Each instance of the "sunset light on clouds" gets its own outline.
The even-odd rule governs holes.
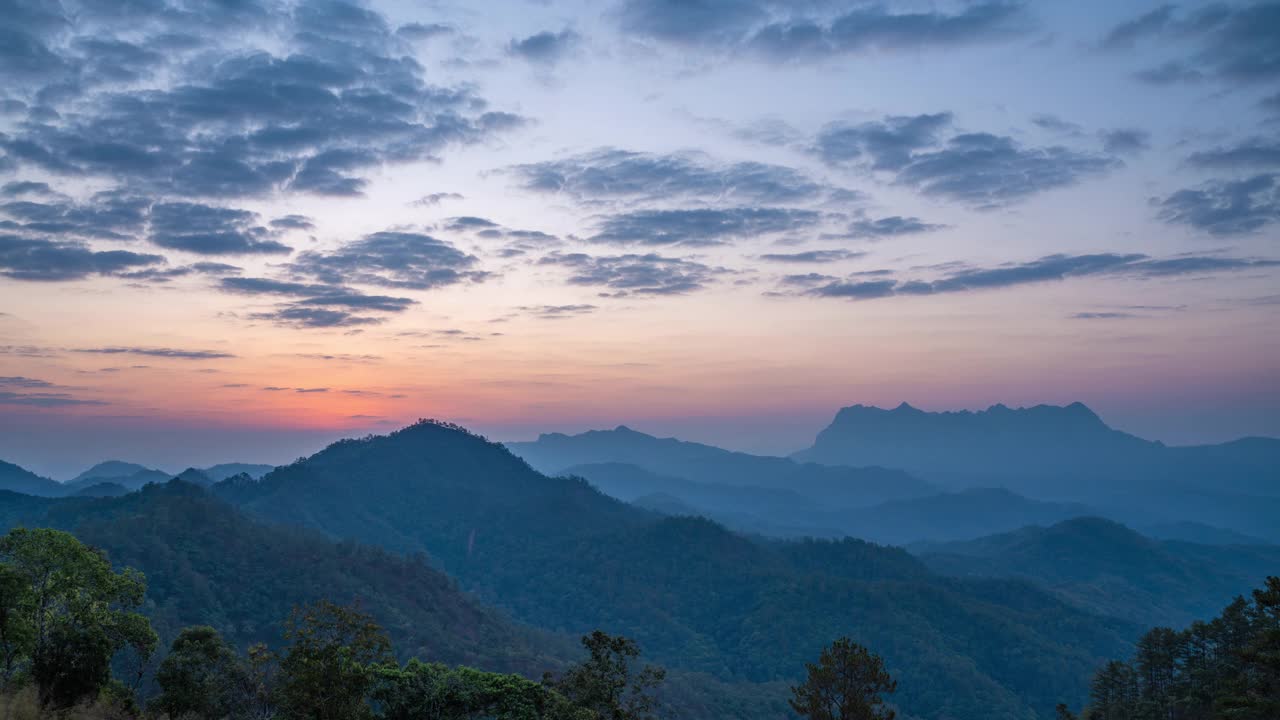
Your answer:
[[[1280,432],[1280,65],[1275,47],[1245,30],[1277,18],[1240,8],[1214,20],[1193,6],[1167,11],[1145,3],[958,2],[877,4],[720,2],[512,2],[484,10],[452,2],[263,2],[102,9],[92,2],[41,3],[11,15],[23,40],[0,64],[0,456],[55,475],[108,455],[166,466],[228,459],[282,463],[338,437],[387,430],[421,417],[447,418],[502,440],[619,424],[766,453],[797,450],[844,405],[913,403],[930,410],[1083,401],[1121,429],[1179,445]],[[83,433],[82,447],[47,456],[68,432]]]

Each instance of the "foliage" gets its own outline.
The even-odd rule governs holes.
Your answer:
[[[802,684],[792,687],[791,707],[797,713],[811,720],[894,720],[896,713],[884,706],[883,694],[896,692],[897,685],[885,668],[882,658],[843,636],[822,650],[818,663],[806,663],[807,679]]]
[[[212,718],[243,717],[247,714],[249,674],[244,664],[216,630],[207,626],[196,626],[184,629],[173,643],[169,653],[161,663],[156,674],[156,680],[162,691],[161,695],[152,701],[149,707],[175,718],[189,715]]]
[[[541,718],[560,720],[595,720],[595,716],[588,711],[574,706],[568,699],[545,686],[518,675],[493,673],[466,667],[453,667],[411,659],[405,666],[384,665],[375,669],[376,680],[372,696],[383,720],[417,720],[421,718],[437,718],[441,720],[537,720]]]
[[[294,610],[286,624],[285,637],[289,644],[280,663],[279,696],[283,717],[289,720],[353,720],[372,716],[365,700],[374,687],[375,666],[392,661],[391,644],[385,633],[370,616],[354,608],[339,606],[326,600]]]
[[[0,606],[0,635],[7,683],[28,678],[35,683],[41,705],[54,709],[67,708],[97,696],[110,682],[110,663],[117,652],[130,648],[143,665],[153,652],[158,639],[147,620],[134,611],[142,604],[145,585],[142,575],[130,569],[115,573],[103,553],[87,547],[69,533],[48,529],[19,529],[0,538]]]
[[[1082,714],[1082,720],[1272,720],[1280,716],[1280,577],[1271,577],[1252,594],[1251,602],[1239,597],[1210,622],[1197,622],[1181,632],[1166,628],[1153,628],[1140,639],[1132,662],[1110,661],[1094,676],[1089,706]]]
[[[576,705],[588,709],[601,720],[650,720],[655,717],[658,703],[653,691],[661,685],[665,678],[665,669],[647,665],[637,669],[632,666],[641,654],[635,642],[625,637],[614,637],[597,630],[581,639],[589,654],[588,660],[566,670],[559,679],[549,675],[544,678],[544,683],[558,691]]]

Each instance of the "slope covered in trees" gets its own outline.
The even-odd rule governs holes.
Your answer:
[[[1085,613],[1024,582],[996,580],[964,581],[938,577],[901,551],[858,542],[783,544],[753,542],[710,521],[688,518],[660,518],[607,497],[578,479],[544,477],[500,446],[446,425],[421,423],[388,436],[340,442],[310,458],[272,472],[261,481],[216,489],[252,512],[275,520],[315,527],[335,537],[352,537],[404,552],[428,552],[468,588],[531,623],[573,634],[604,626],[635,638],[662,663],[729,681],[785,682],[832,637],[848,635],[880,650],[905,686],[899,698],[905,712],[925,716],[949,714],[957,718],[1033,718],[1067,698],[1083,697],[1086,677],[1101,658],[1124,649],[1134,627]]]
[[[566,655],[564,642],[519,626],[478,603],[421,558],[403,557],[355,543],[335,543],[307,529],[270,526],[254,521],[195,486],[176,482],[150,486],[120,498],[23,501],[18,495],[0,499],[4,528],[47,526],[68,530],[82,541],[104,550],[117,566],[138,568],[149,577],[148,600],[144,609],[164,641],[171,640],[181,628],[192,624],[218,627],[235,646],[279,641],[279,622],[293,606],[326,598],[343,604],[358,601],[392,633],[406,653],[453,663],[471,663],[497,670],[537,672],[557,665]]]
[[[1221,547],[1149,539],[1117,523],[1098,518],[1077,518],[1047,527],[1031,527],[969,541],[930,546],[917,550],[926,564],[939,572],[960,576],[1013,576],[1031,579],[1079,605],[1103,614],[1150,625],[1163,624],[1181,627],[1197,619],[1208,617],[1243,589],[1255,586],[1280,566],[1280,547],[1270,545]]]

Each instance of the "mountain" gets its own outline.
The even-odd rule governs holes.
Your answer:
[[[255,480],[259,479],[276,467],[272,465],[241,463],[223,463],[204,468],[200,471],[213,482],[219,482],[235,475],[244,474]]]
[[[1098,518],[1077,518],[1047,527],[1030,527],[964,542],[930,546],[917,552],[930,568],[954,576],[1022,577],[1033,580],[1080,606],[1104,614],[1150,625],[1184,626],[1196,619],[1208,618],[1246,588],[1259,585],[1280,566],[1280,547],[1267,545],[1219,547],[1150,539],[1118,523]]]
[[[1032,500],[1002,488],[975,488],[920,498],[887,502],[870,508],[863,508],[841,513],[840,526],[853,536],[888,544],[906,544],[914,542],[969,539],[1034,524],[1053,523],[1094,512],[1086,506],[1070,503],[1057,503]]]
[[[82,541],[105,550],[115,565],[139,568],[147,576],[147,612],[166,645],[184,625],[214,625],[240,648],[254,642],[279,643],[280,623],[295,605],[326,598],[341,603],[357,601],[397,638],[397,648],[411,656],[533,674],[558,665],[572,655],[570,642],[517,625],[458,589],[455,583],[419,558],[402,557],[355,543],[335,543],[312,531],[257,523],[198,487],[180,481],[150,485],[120,498],[29,499],[0,492],[0,526],[5,530],[16,525],[57,527],[72,532]]]
[[[126,478],[142,472],[157,473],[170,477],[168,474],[139,464],[115,460],[108,460],[94,465],[67,482],[67,484],[73,484],[89,479],[113,479]]]
[[[76,494],[89,487],[106,482],[115,483],[131,491],[138,489],[149,483],[165,483],[173,477],[171,474],[133,463],[111,460],[99,463],[84,471],[64,484],[65,494]]]
[[[73,494],[77,496],[86,497],[118,497],[129,493],[131,491],[122,485],[112,482],[100,482],[82,488]]]
[[[203,487],[210,486],[214,484],[210,477],[203,472],[194,468],[188,468],[179,474],[174,478],[187,483]]]
[[[812,447],[793,455],[797,460],[858,466],[872,464],[903,468],[928,480],[958,488],[1000,485],[1031,498],[1083,502],[1136,526],[1194,522],[1231,529],[1280,542],[1280,439],[1253,438],[1212,446],[1169,447],[1112,429],[1080,402],[1064,407],[1044,405],[1014,409],[998,404],[982,412],[925,412],[904,403],[892,410],[857,405],[840,410],[831,424],[819,433]]]
[[[1086,613],[1024,580],[946,578],[936,574],[904,551],[854,540],[789,543],[747,538],[703,518],[665,518],[606,496],[580,479],[542,475],[504,448],[453,426],[424,422],[388,435],[339,442],[311,457],[272,471],[259,482],[219,483],[213,491],[264,519],[319,529],[332,538],[351,538],[406,553],[425,552],[479,597],[536,626],[576,634],[599,627],[634,637],[653,660],[724,683],[776,684],[794,681],[823,645],[845,633],[881,652],[903,688],[895,698],[906,716],[1028,720],[1050,716],[1056,702],[1076,702],[1086,694],[1086,679],[1102,658],[1127,653],[1135,625]],[[758,709],[742,717],[777,717]]]
[[[64,494],[65,490],[61,484],[33,473],[17,465],[6,462],[0,460],[0,489],[29,495],[47,497],[55,497]]]
[[[826,467],[818,464],[796,462],[786,458],[752,455],[670,438],[658,438],[621,426],[612,430],[587,432],[571,436],[559,433],[543,434],[536,441],[506,443],[508,448],[545,474],[557,474],[576,466],[619,463],[631,465],[658,475],[712,485],[788,490],[812,502],[828,507],[862,507],[889,500],[921,496],[937,490],[931,485],[903,472],[876,467]]]
[[[1156,539],[1167,540],[1177,540],[1192,543],[1208,545],[1261,545],[1270,543],[1261,538],[1227,529],[1189,521],[1154,524],[1141,528],[1142,534]]]

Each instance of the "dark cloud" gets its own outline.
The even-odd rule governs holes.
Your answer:
[[[24,389],[47,388],[55,387],[55,385],[47,381],[20,376],[0,376],[0,388],[19,388]]]
[[[586,304],[570,304],[563,305],[520,306],[516,310],[544,319],[560,319],[592,313],[598,309],[596,305]]]
[[[55,241],[4,234],[0,234],[0,275],[12,279],[34,281],[65,281],[82,279],[94,275],[113,275],[137,268],[163,264],[166,260],[161,256],[122,251],[95,251],[83,243],[72,241]]]
[[[1083,128],[1079,125],[1050,114],[1039,114],[1031,117],[1031,122],[1038,127],[1051,132],[1063,135],[1078,136],[1083,134]]]
[[[881,218],[862,218],[855,221],[849,226],[848,235],[853,238],[863,238],[878,239],[931,232],[944,229],[944,225],[927,223],[915,217],[889,216]]]
[[[0,189],[0,196],[9,197],[16,197],[26,195],[37,195],[42,196],[54,194],[51,188],[47,183],[30,181],[12,181],[4,184]]]
[[[823,219],[819,212],[807,210],[771,208],[730,208],[724,209],[665,210],[643,210],[608,216],[600,222],[597,233],[588,239],[592,242],[614,244],[632,244],[654,246],[676,245],[697,246],[720,244],[732,239],[751,238],[811,229]]]
[[[838,250],[815,250],[792,253],[775,253],[759,255],[760,259],[771,262],[790,263],[811,263],[815,264],[828,263],[857,258],[865,256],[865,253],[840,249]]]
[[[292,298],[291,304],[278,307],[274,311],[254,314],[253,319],[268,319],[292,326],[321,327],[381,323],[381,319],[354,314],[360,312],[403,312],[417,302],[409,298],[366,294],[344,286],[297,282],[255,277],[228,277],[221,280],[219,286],[223,291],[248,295],[268,295]]]
[[[678,0],[626,0],[618,14],[623,32],[675,45],[731,52],[746,52],[781,61],[815,58],[874,50],[919,49],[954,46],[1004,37],[1026,29],[1021,2],[980,2],[965,6],[953,13],[942,11],[900,12],[881,4],[861,5],[850,9],[827,3],[789,3],[776,0],[703,0],[695,3]]]
[[[1214,180],[1194,189],[1183,189],[1155,202],[1158,209],[1158,217],[1168,223],[1185,225],[1217,235],[1232,235],[1253,232],[1280,220],[1280,183],[1276,174],[1259,174],[1242,180]]]
[[[602,287],[612,291],[613,296],[639,295],[644,296],[673,295],[683,294],[702,289],[714,281],[715,277],[728,271],[689,260],[666,257],[655,254],[631,254],[612,256],[594,256],[583,253],[551,253],[540,260],[539,265],[564,267],[570,271],[568,282],[575,285]]]
[[[460,216],[448,219],[445,229],[452,231],[466,231],[492,229],[502,227],[497,223],[485,218],[470,216]]]
[[[232,358],[237,356],[232,354],[218,351],[190,350],[162,348],[124,347],[117,346],[111,347],[78,349],[74,352],[85,353],[115,355],[121,354],[180,359],[188,359],[203,360]]]
[[[1233,5],[1214,3],[1184,11],[1170,5],[1162,6],[1114,28],[1103,41],[1102,47],[1115,50],[1130,47],[1145,39],[1167,41],[1180,56],[1138,73],[1138,77],[1146,82],[1162,84],[1213,79],[1235,83],[1270,82],[1280,78],[1280,2],[1252,2]]]
[[[386,231],[371,234],[329,252],[309,251],[302,253],[288,267],[293,274],[312,278],[328,285],[358,284],[407,289],[425,290],[465,282],[480,282],[489,274],[476,268],[479,259],[460,250],[449,243],[421,233]]]
[[[315,225],[312,219],[304,215],[290,214],[269,221],[272,227],[284,230],[311,230],[315,229]]]
[[[1141,317],[1132,313],[1111,311],[1109,312],[1080,312],[1069,315],[1069,319],[1090,320],[1124,319]]]
[[[99,406],[109,404],[102,401],[77,398],[67,393],[25,393],[0,390],[0,405],[6,405],[49,408],[72,406]]]
[[[227,264],[210,262],[201,262],[188,265],[170,268],[153,268],[130,272],[118,273],[117,276],[128,280],[164,283],[176,278],[197,275],[223,276],[241,273],[243,268]]]
[[[1058,146],[1026,148],[1009,137],[983,133],[955,133],[943,142],[942,133],[951,127],[953,118],[950,112],[912,116],[890,116],[883,120],[856,124],[836,123],[826,126],[818,135],[812,151],[826,164],[838,167],[861,167],[893,174],[897,183],[910,186],[925,194],[939,196],[980,207],[992,207],[1010,204],[1039,192],[1075,184],[1082,179],[1115,168],[1121,163],[1113,157],[1089,154]]]
[[[1196,152],[1189,156],[1188,163],[1194,167],[1213,169],[1280,169],[1280,139],[1251,138],[1232,146],[1220,147],[1205,151]]]
[[[1172,5],[1162,5],[1138,17],[1120,24],[1113,28],[1102,41],[1101,46],[1105,49],[1112,50],[1132,48],[1136,41],[1142,39],[1160,34],[1169,26],[1174,17],[1176,6]]]
[[[248,211],[181,202],[156,204],[150,212],[150,241],[160,247],[205,255],[282,254],[292,253],[292,248],[270,238],[270,231],[256,224],[257,215]]]
[[[719,163],[700,153],[641,153],[612,148],[601,148],[594,151],[558,160],[513,166],[509,169],[527,190],[563,194],[579,202],[612,201],[646,202],[695,201],[703,203],[738,203],[773,205],[819,200],[831,190],[794,168],[755,162]]]
[[[0,147],[12,162],[66,175],[92,175],[116,180],[140,193],[188,198],[261,196],[281,189],[328,195],[357,195],[365,187],[364,171],[384,164],[436,158],[448,146],[482,141],[524,122],[518,116],[490,110],[473,88],[429,85],[405,42],[439,32],[439,28],[412,24],[394,32],[381,15],[358,4],[329,0],[283,3],[242,0],[215,3],[159,0],[111,6],[111,12],[99,12],[97,3],[45,3],[37,13],[6,8],[0,67],[17,102],[32,101],[27,122],[0,138]],[[16,14],[47,17],[49,22],[12,22]],[[165,78],[163,83],[150,82],[138,90],[140,78]]]
[[[1144,130],[1133,128],[1108,130],[1100,133],[1103,143],[1104,151],[1112,155],[1134,155],[1139,154],[1150,148],[1150,134]]]
[[[9,217],[15,222],[14,229],[29,233],[44,233],[83,238],[126,241],[138,237],[146,223],[150,205],[146,199],[110,192],[94,194],[88,202],[80,203],[57,197],[44,202],[18,200],[0,203],[0,214]]]
[[[298,306],[290,306],[267,312],[251,314],[251,318],[259,320],[267,320],[280,325],[303,328],[328,328],[349,327],[378,324],[384,322],[382,318],[360,316],[344,311]]]
[[[929,295],[1011,287],[1085,277],[1116,276],[1143,278],[1194,276],[1280,267],[1280,261],[1261,259],[1214,256],[1187,256],[1159,259],[1140,254],[1101,253],[1090,255],[1050,255],[1026,263],[1011,263],[995,267],[960,267],[933,279],[886,278],[872,281],[860,280],[857,276],[824,284],[805,291],[808,296],[867,299],[893,296]]]
[[[572,52],[581,41],[581,36],[571,29],[567,28],[559,32],[544,31],[521,39],[511,41],[507,47],[508,54],[532,63],[552,65],[558,62]]]
[[[437,23],[419,23],[415,22],[401,26],[395,31],[399,35],[415,41],[422,41],[441,36],[450,35],[456,32],[454,28],[448,25]]]
[[[836,277],[819,273],[808,273],[804,274],[794,274],[786,275],[781,278],[781,282],[785,285],[790,285],[804,287],[810,287],[822,283],[829,283],[839,280]]]
[[[295,388],[295,392],[300,393],[324,393],[329,391],[330,388],[320,387],[318,388]]]
[[[421,207],[429,207],[437,205],[446,200],[459,200],[464,199],[464,196],[458,193],[450,192],[440,192],[426,195],[410,204]]]

